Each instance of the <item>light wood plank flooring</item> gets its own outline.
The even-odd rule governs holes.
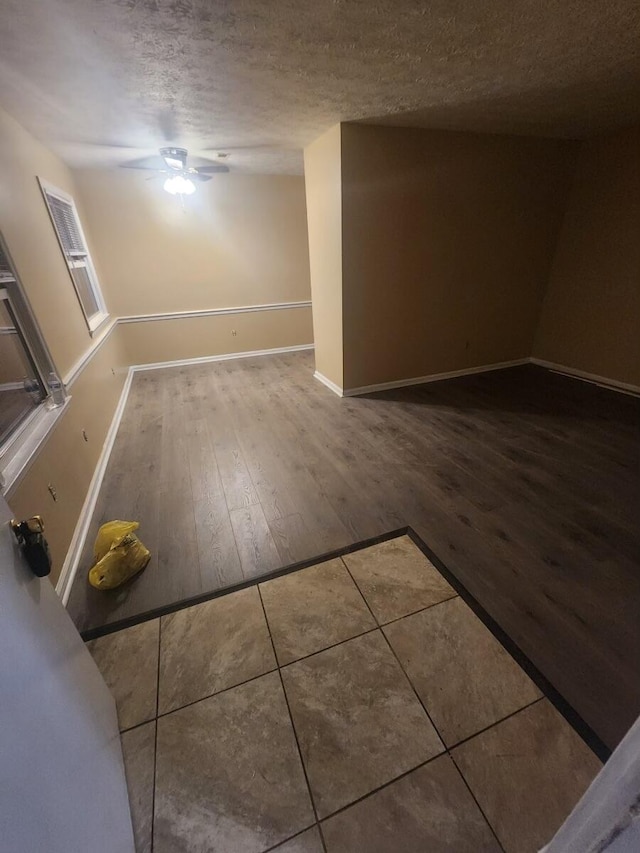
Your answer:
[[[307,352],[136,373],[68,608],[78,627],[85,630],[239,581],[410,524],[605,742],[613,747],[640,712],[640,536],[637,520],[640,503],[640,400],[530,366],[356,398],[340,399],[312,378],[313,356]],[[141,538],[154,555],[148,569],[130,585],[113,593],[96,593],[85,582],[97,525],[111,518],[138,519]]]

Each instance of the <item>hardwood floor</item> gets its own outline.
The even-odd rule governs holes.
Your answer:
[[[608,745],[614,746],[640,712],[640,530],[640,400],[529,366],[342,400],[312,378],[313,354],[291,354],[136,373],[95,514],[83,561],[71,593],[69,610],[81,631],[205,592],[410,524]],[[113,517],[140,520],[139,535],[154,555],[148,569],[130,585],[113,593],[96,593],[85,581],[97,525]]]

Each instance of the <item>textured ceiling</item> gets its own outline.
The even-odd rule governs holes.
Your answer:
[[[207,158],[228,150],[231,171],[300,172],[302,147],[339,120],[372,120],[420,126],[545,135],[582,136],[640,122],[640,1],[632,0],[439,0],[425,3],[400,0],[114,0],[0,0],[0,104],[34,134],[75,166],[113,165],[151,153],[167,142],[185,145],[195,155]]]

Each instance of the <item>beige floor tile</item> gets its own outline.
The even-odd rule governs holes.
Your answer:
[[[500,853],[500,847],[450,758],[443,755],[410,773],[397,781],[323,822],[322,827],[328,853],[390,853],[395,850],[404,853],[424,853],[431,850],[440,853]]]
[[[351,640],[286,667],[281,671],[318,815],[324,817],[444,750],[441,742],[396,660],[380,632],[376,631]]]
[[[275,668],[276,664],[265,618],[257,587],[251,587],[162,617],[161,627],[159,695],[159,713],[164,713],[255,677]]]
[[[273,672],[158,719],[154,845],[154,853],[192,853],[196,851],[227,851],[235,853],[260,853],[312,825],[314,816],[279,676]]]
[[[260,588],[279,663],[283,665],[374,628],[376,624],[366,604],[341,560],[335,559],[261,584]]]
[[[344,560],[373,613],[381,624],[406,615],[454,596],[455,591],[406,534],[404,535],[344,556]]]
[[[317,827],[313,827],[274,849],[272,853],[324,853],[324,850]]]
[[[418,693],[445,743],[450,746],[476,733],[539,698],[542,693],[461,598],[457,597],[385,626],[384,632]]]
[[[122,748],[135,842],[136,853],[150,853],[152,842],[155,737],[156,722],[151,721],[121,734]]]
[[[534,853],[549,841],[599,770],[601,763],[551,704],[545,698],[452,750],[452,755],[507,853]]]
[[[88,642],[87,646],[104,678],[116,702],[119,726],[121,731],[137,725],[155,717],[156,711],[159,634],[159,620],[155,619],[99,638]]]

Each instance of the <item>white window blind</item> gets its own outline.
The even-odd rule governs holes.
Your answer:
[[[56,230],[65,255],[70,257],[88,254],[85,244],[77,224],[74,210],[71,204],[45,191],[48,203]]]
[[[61,249],[67,263],[73,284],[90,331],[94,331],[108,315],[97,278],[75,206],[71,197],[40,180],[42,190]]]

